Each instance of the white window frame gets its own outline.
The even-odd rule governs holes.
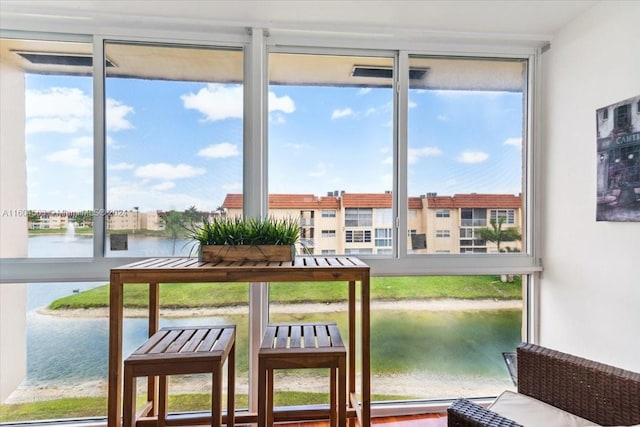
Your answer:
[[[336,230],[322,230],[321,233],[321,237],[324,238],[335,238],[336,236]]]
[[[450,230],[442,229],[435,231],[436,238],[450,238],[451,236]]]
[[[267,51],[329,52],[347,50],[355,53],[395,55],[396,87],[394,103],[394,161],[393,174],[394,250],[392,256],[378,257],[365,254],[359,255],[371,268],[372,275],[431,275],[500,274],[507,270],[511,273],[529,275],[531,285],[526,291],[528,341],[537,342],[537,273],[542,271],[539,246],[541,205],[540,182],[540,125],[532,119],[540,115],[539,82],[541,49],[538,42],[514,43],[507,36],[503,43],[466,43],[460,40],[429,39],[429,35],[382,38],[372,34],[366,36],[338,31],[319,32],[296,28],[272,28],[267,32],[262,29],[226,26],[222,28],[208,26],[195,28],[188,22],[177,19],[164,29],[116,25],[98,20],[90,25],[73,17],[45,17],[20,15],[15,23],[10,16],[5,21],[9,28],[20,28],[21,31],[1,31],[0,37],[12,36],[29,39],[79,41],[93,40],[95,57],[103,56],[103,39],[176,43],[187,45],[236,46],[245,48],[245,81],[244,184],[245,214],[254,216],[266,213],[268,192],[267,185],[268,177],[266,128],[268,120],[266,109]],[[525,120],[523,142],[524,185],[523,190],[525,247],[522,253],[508,255],[452,254],[427,255],[407,253],[407,151],[408,77],[400,70],[408,70],[408,58],[410,54],[461,57],[512,58],[528,60],[525,100]],[[110,269],[141,258],[104,258],[104,230],[95,230],[93,258],[87,259],[48,258],[44,259],[0,259],[0,283],[13,283],[108,280]],[[104,208],[104,98],[100,87],[104,74],[98,65],[94,65],[94,141],[98,150],[94,150],[94,208]],[[264,285],[251,290],[250,302],[264,317],[267,301]],[[65,34],[51,32],[65,30]]]
[[[491,209],[489,217],[491,221],[492,220],[497,221],[501,217],[505,218],[504,224],[511,225],[515,224],[515,219],[516,213],[515,209]],[[504,213],[504,215],[501,214]]]
[[[344,227],[368,227],[373,225],[373,220],[374,212],[373,214],[374,208],[345,208],[345,212]],[[356,223],[347,223],[347,221],[355,221],[347,216],[354,215],[353,211],[355,211],[356,219],[355,218]],[[366,220],[368,216],[369,221]]]
[[[360,229],[350,230],[345,230],[345,243],[371,243],[371,230],[366,230]]]
[[[508,256],[480,256],[473,260],[465,256],[464,269],[455,261],[429,255],[407,253],[407,233],[398,231],[407,229],[407,205],[401,200],[407,200],[406,185],[407,168],[406,129],[408,93],[408,80],[403,73],[397,73],[397,94],[394,102],[397,112],[394,120],[395,150],[393,194],[395,226],[394,253],[392,257],[367,259],[375,273],[394,274],[406,273],[417,274],[446,273],[451,275],[470,269],[498,274],[506,269],[524,274],[542,271],[537,248],[538,213],[532,201],[540,196],[534,191],[539,181],[538,166],[534,161],[536,144],[529,143],[534,128],[532,118],[537,111],[535,79],[540,51],[534,47],[490,49],[486,50],[481,46],[444,46],[434,50],[426,49],[420,44],[399,41],[391,46],[383,44],[383,49],[397,49],[397,68],[408,69],[408,55],[441,55],[524,59],[528,61],[528,71],[525,113],[526,118],[523,151],[526,187],[523,192],[525,211],[524,225],[525,247],[522,253]],[[94,36],[94,56],[103,53],[102,43],[104,39],[129,41],[174,42],[178,40],[185,45],[237,46],[245,48],[245,82],[246,90],[245,117],[244,180],[246,205],[245,214],[256,215],[266,211],[267,188],[266,141],[266,50],[313,53],[349,50],[353,54],[379,54],[387,57],[392,50],[380,50],[380,43],[360,38],[320,39],[296,32],[271,31],[267,38],[260,28],[249,35],[234,33],[233,29],[222,31],[202,32],[202,38],[177,37],[180,32],[167,32],[165,38],[142,36],[139,31],[115,37]],[[63,259],[1,259],[0,280],[8,283],[59,280],[106,280],[109,269],[139,259],[135,258],[106,258],[102,255],[103,241],[94,237],[96,248],[101,247],[90,260]],[[100,149],[94,152],[94,208],[104,209],[104,157]],[[83,33],[54,35],[28,32],[3,31],[2,35],[45,40],[88,40]],[[94,90],[94,100],[96,107],[96,144],[102,144],[104,124],[101,119],[103,112],[103,99],[99,90]],[[101,34],[122,33],[121,29],[98,28],[92,30]],[[103,74],[100,67],[95,66],[94,79],[98,82]],[[428,264],[415,259],[434,257]],[[96,230],[96,234],[104,234],[104,230]],[[32,30],[37,31],[39,25],[33,25]]]

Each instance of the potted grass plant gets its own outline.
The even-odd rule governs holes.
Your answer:
[[[291,261],[295,255],[295,245],[298,241],[300,233],[298,221],[290,218],[270,218],[217,217],[210,220],[204,217],[202,225],[192,227],[189,233],[189,237],[197,242],[198,251],[200,260],[209,262],[230,261]]]

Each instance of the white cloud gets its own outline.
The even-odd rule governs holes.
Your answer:
[[[387,157],[382,161],[382,164],[393,164],[393,157],[391,156]]]
[[[76,118],[91,119],[93,109],[92,98],[84,94],[81,89],[75,88],[54,87],[44,90],[25,90],[25,115],[27,119],[36,118]]]
[[[196,93],[191,93],[181,96],[185,108],[197,110],[202,113],[207,121],[217,121],[232,118],[243,118],[243,86],[212,83],[201,89]],[[295,111],[295,102],[288,96],[277,97],[273,92],[268,92],[269,112],[280,111],[287,114]]]
[[[335,109],[332,114],[331,118],[333,119],[337,119],[345,117],[351,116],[355,113],[354,112],[351,108],[346,108],[342,109]]]
[[[119,162],[121,163],[111,164],[113,165],[108,165],[108,169],[116,171],[117,170],[130,170],[134,169],[135,166],[132,164],[124,162]]]
[[[71,148],[69,149],[63,150],[51,153],[45,157],[48,161],[52,162],[59,163],[70,166],[85,167],[91,167],[93,164],[93,159],[90,157],[81,157],[79,148]]]
[[[237,145],[225,142],[218,144],[214,144],[202,149],[198,152],[198,156],[210,158],[225,158],[239,156],[240,152],[238,149]]]
[[[108,131],[118,131],[133,128],[133,125],[127,120],[126,116],[135,112],[134,111],[133,107],[125,105],[120,102],[113,99],[106,99],[106,126]]]
[[[202,168],[199,168],[184,164],[172,165],[165,163],[156,163],[152,164],[148,164],[137,168],[134,175],[140,178],[169,180],[187,178],[205,174],[206,170]]]
[[[50,132],[63,133],[75,133],[79,131],[91,131],[93,124],[93,100],[91,96],[85,94],[81,89],[64,87],[54,87],[43,90],[25,90],[25,101],[26,133]],[[134,127],[126,118],[128,114],[133,113],[133,108],[112,99],[107,99],[106,112],[108,130],[115,131]]]
[[[296,109],[294,101],[288,96],[283,96],[279,97],[273,92],[269,92],[268,96],[268,100],[269,112],[279,111],[288,114],[293,113]]]
[[[409,101],[408,103],[408,107],[409,109],[413,109],[413,108],[417,107],[417,103],[413,102],[414,101]]]
[[[377,109],[372,107],[366,110],[368,111],[365,112],[365,116],[369,116],[376,113],[377,111]]]
[[[364,87],[366,88],[362,88],[358,91],[358,95],[363,95],[367,94],[371,92],[372,88],[368,87]]]
[[[522,137],[512,137],[507,139],[506,139],[503,144],[505,145],[512,146],[517,148],[521,148],[522,146]]]
[[[175,183],[170,181],[168,181],[152,186],[152,189],[158,191],[164,191],[169,190],[175,188]]]
[[[243,90],[242,86],[217,84],[212,83],[201,89],[196,94],[192,93],[180,96],[185,108],[197,110],[205,116],[207,121],[213,121],[224,120],[230,118],[242,118],[243,114]]]
[[[437,156],[441,155],[442,151],[437,147],[424,147],[420,148],[413,148],[408,149],[408,163],[413,164],[417,163],[420,158],[426,157]]]
[[[51,132],[68,134],[75,133],[81,130],[90,130],[90,120],[88,121],[77,118],[69,117],[71,118],[30,118],[26,119],[25,130],[26,134]]]
[[[437,120],[440,121],[448,121],[449,119],[446,115],[440,114],[437,115]]]
[[[481,163],[485,161],[489,158],[488,154],[483,152],[465,151],[456,159],[462,163],[472,164]]]
[[[79,137],[72,139],[71,144],[72,146],[82,148],[92,148],[93,146],[93,137],[87,136],[83,136],[85,137]]]

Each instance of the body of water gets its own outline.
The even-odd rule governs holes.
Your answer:
[[[455,375],[459,374],[490,378],[509,378],[502,359],[502,351],[513,351],[521,339],[521,313],[517,310],[446,312],[410,312],[403,310],[399,301],[398,310],[372,311],[372,365],[375,374],[390,375],[429,371]],[[27,375],[25,385],[32,387],[76,384],[96,380],[106,380],[108,347],[108,319],[49,316],[37,312],[58,298],[106,284],[105,282],[76,282],[72,283],[34,283],[28,285],[27,341]],[[92,238],[78,236],[71,239],[64,235],[37,235],[29,238],[29,254],[33,257],[91,256]],[[129,251],[118,253],[124,256],[170,256],[173,249],[173,242],[169,239],[139,236],[129,236]],[[123,356],[128,355],[147,338],[147,319],[126,318],[123,325]],[[246,315],[242,318],[205,317],[189,318],[188,324],[243,323],[241,334],[246,334]],[[161,326],[185,325],[185,319],[174,319],[161,318]],[[314,314],[302,318],[297,314],[295,321],[314,321]],[[186,257],[189,251],[182,242],[175,245],[186,252],[178,254]],[[332,317],[341,324],[344,314],[333,313]],[[239,364],[247,365],[246,355],[240,355]],[[279,315],[277,321],[291,320],[285,315]],[[239,367],[239,372],[246,370],[246,366]],[[241,343],[245,351],[247,343]]]
[[[28,257],[91,257],[93,252],[93,239],[91,235],[74,234],[70,235],[65,233],[59,235],[43,234],[29,235]],[[137,257],[190,256],[193,241],[182,239],[172,239],[131,234],[127,238],[128,250],[110,250],[109,239],[107,239],[106,257]]]

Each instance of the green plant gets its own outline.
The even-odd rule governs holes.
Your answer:
[[[520,232],[515,228],[509,228],[503,229],[502,227],[506,220],[505,216],[500,216],[497,221],[493,219],[490,220],[491,227],[479,228],[475,230],[475,237],[496,243],[498,252],[503,252],[500,247],[502,242],[518,241],[522,238]]]
[[[282,218],[278,219],[272,217],[260,218],[216,217],[211,220],[204,218],[201,226],[193,226],[189,231],[188,237],[204,245],[293,245],[299,240],[300,230],[298,222],[291,218]]]

